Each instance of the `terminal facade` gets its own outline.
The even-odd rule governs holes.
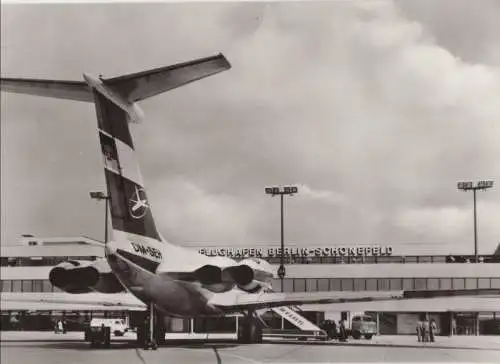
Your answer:
[[[492,254],[480,256],[479,263],[472,263],[475,257],[455,251],[446,245],[426,246],[421,244],[395,247],[388,245],[340,245],[305,247],[288,243],[285,252],[286,276],[282,281],[276,278],[273,282],[273,290],[286,292],[357,291],[440,290],[486,288],[500,289],[500,247]],[[86,237],[52,238],[39,238],[31,236],[23,236],[18,245],[2,246],[1,263],[1,294],[25,298],[17,301],[25,301],[24,307],[13,307],[2,300],[1,315],[1,330],[52,330],[55,320],[64,319],[69,330],[79,330],[93,317],[119,317],[127,319],[132,326],[136,320],[140,320],[140,313],[113,309],[106,310],[83,304],[87,300],[95,300],[103,294],[97,293],[70,295],[51,285],[48,279],[50,269],[66,260],[94,260],[104,255],[102,243]],[[481,298],[472,296],[439,299],[380,302],[371,305],[369,314],[376,316],[379,334],[414,334],[416,323],[423,314],[435,320],[442,335],[500,334],[500,296]],[[281,252],[277,244],[254,244],[250,247],[235,247],[201,243],[183,244],[206,255],[230,256],[237,260],[252,257],[263,258],[278,268]],[[236,316],[219,319],[172,319],[167,329],[171,332],[195,333],[200,332],[235,332]],[[350,319],[355,313],[368,312],[361,302],[344,305],[305,305],[301,308],[304,315],[316,324],[325,319],[333,320]],[[82,303],[52,305],[53,310],[46,310],[43,303],[36,303],[42,298],[57,300],[69,297]],[[291,325],[268,312],[263,316],[270,326],[287,328]],[[116,294],[125,301],[133,299],[128,293]]]

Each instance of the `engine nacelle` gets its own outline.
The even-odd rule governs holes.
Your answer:
[[[206,265],[198,269],[194,273],[194,279],[202,284],[203,287],[213,292],[219,293],[229,291],[235,286],[247,292],[256,292],[265,287],[270,287],[270,280],[273,276],[273,271],[271,266],[265,260],[249,258],[235,265],[223,268],[213,265]]]
[[[123,291],[123,287],[112,272],[104,259],[100,259],[95,261],[79,261],[71,260],[61,263],[52,269],[49,274],[49,279],[51,284],[68,293],[88,293],[94,291],[105,293],[117,293]]]
[[[219,293],[226,292],[230,290],[234,287],[235,283],[233,277],[228,273],[227,269],[221,269],[220,267],[212,265],[205,265],[195,271],[194,275],[194,279],[202,284],[202,286],[212,292]]]
[[[255,258],[249,258],[241,261],[238,267],[242,272],[244,267],[246,271],[252,271],[252,276],[250,280],[248,275],[244,277],[247,279],[237,281],[237,286],[242,290],[250,293],[254,293],[259,291],[264,288],[271,288],[270,280],[274,277],[272,266],[266,261],[261,259]]]

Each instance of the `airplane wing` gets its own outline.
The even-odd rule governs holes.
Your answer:
[[[2,78],[0,82],[0,89],[3,91],[15,93],[28,94],[38,96],[51,97],[78,101],[93,102],[93,95],[85,82],[71,81],[42,80],[34,79],[6,78]]]
[[[184,85],[232,68],[227,59],[221,54],[214,56],[200,59],[132,74],[110,79],[102,80],[106,85],[127,99],[131,102],[137,102],[164,92]]]
[[[343,304],[341,305],[361,303],[369,310],[369,306],[375,302],[388,301],[401,301],[446,298],[470,296],[479,297],[500,297],[500,289],[476,289],[474,290],[453,290],[431,291],[382,291],[372,292],[368,291],[346,292],[308,292],[280,293],[273,292],[250,294],[242,292],[237,294],[217,295],[212,297],[209,303],[227,312],[235,312],[247,309],[261,309],[284,306],[311,304]]]
[[[10,292],[3,292],[1,299],[1,309],[4,310],[123,310],[144,311],[148,307],[129,293],[107,294],[102,294],[98,293],[85,295],[85,297],[62,292],[52,293],[36,293],[26,292],[21,294]]]

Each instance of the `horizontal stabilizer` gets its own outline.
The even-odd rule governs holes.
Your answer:
[[[123,97],[130,102],[137,102],[173,89],[218,73],[230,69],[231,65],[223,55],[219,54],[220,55],[195,60],[178,64],[119,77],[111,79],[103,80],[104,84]]]
[[[93,102],[93,96],[88,86],[85,82],[71,81],[41,80],[35,79],[2,78],[0,84],[2,91],[48,97],[78,101]]]
[[[231,68],[230,62],[220,53],[219,55],[195,60],[109,79],[100,78],[99,81],[115,94],[120,96],[124,101],[131,104],[218,73]],[[2,91],[65,99],[78,101],[93,102],[95,98],[88,82],[31,79],[11,78],[2,78],[0,83]]]

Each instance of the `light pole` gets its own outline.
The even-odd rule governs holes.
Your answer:
[[[477,264],[478,260],[478,253],[477,230],[477,224],[476,201],[476,190],[485,190],[493,187],[493,180],[481,180],[474,185],[472,181],[461,182],[457,182],[457,186],[459,190],[466,191],[473,190],[473,198],[474,214],[473,212],[474,220],[474,259]]]
[[[281,196],[280,197],[281,217],[281,244],[280,261],[280,265],[278,271],[278,275],[281,281],[281,292],[284,292],[284,282],[283,280],[286,274],[285,272],[284,259],[284,200],[283,195],[292,195],[298,192],[298,188],[295,186],[287,186],[285,187],[269,187],[265,188],[265,193],[269,194],[273,197],[277,195]]]
[[[101,200],[105,200],[105,234],[104,243],[106,244],[108,241],[108,202],[110,198],[104,192],[100,191],[94,191],[89,193],[91,198],[99,201]]]

